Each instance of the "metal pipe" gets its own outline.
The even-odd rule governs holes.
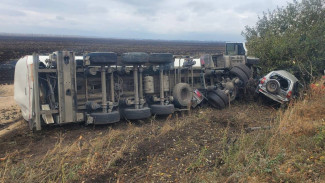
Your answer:
[[[139,68],[139,96],[142,101],[144,97],[143,94],[143,75],[142,77],[143,71],[143,69],[140,65]]]
[[[159,68],[160,70],[159,69],[160,73],[160,102],[162,106],[164,103],[164,88],[163,84],[164,86],[163,79],[163,68],[161,64]]]
[[[102,109],[103,113],[107,113],[107,99],[106,84],[106,75],[105,66],[101,66],[101,76],[102,92]]]
[[[137,65],[134,65],[133,67],[134,83],[134,91],[135,105],[135,109],[139,109],[139,95],[138,91],[139,93],[138,86],[138,70]]]
[[[86,72],[84,75],[85,81],[84,85],[85,83],[85,98],[87,102],[89,98],[88,89],[88,78]]]
[[[173,82],[174,86],[177,84],[177,75],[176,68],[174,68],[174,84]]]
[[[181,64],[180,63],[181,59],[179,59],[179,63],[178,74],[178,83],[181,83]],[[185,60],[184,59],[184,61],[185,61]]]
[[[114,73],[111,68],[108,69],[111,69],[110,78],[110,87],[111,101],[113,104],[115,102],[114,91]]]
[[[171,76],[171,72],[170,69],[168,75],[170,79],[169,80],[169,95],[171,95],[171,87],[172,89],[171,84],[171,79],[172,81]]]

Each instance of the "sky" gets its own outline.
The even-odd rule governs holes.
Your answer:
[[[254,26],[258,19],[258,16],[262,16],[263,11],[272,10],[278,7],[286,6],[287,3],[292,1],[279,0],[185,0],[0,0],[0,33],[27,34],[73,35],[75,36],[96,37],[136,39],[180,40],[217,41],[244,41],[244,37],[241,34],[247,24],[249,26]]]

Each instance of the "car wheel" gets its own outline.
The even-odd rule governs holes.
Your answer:
[[[271,80],[269,80],[266,84],[266,90],[270,93],[274,94],[278,94],[279,93],[280,85],[280,84],[277,80],[273,79]]]

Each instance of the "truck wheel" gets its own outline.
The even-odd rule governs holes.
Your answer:
[[[159,115],[168,115],[174,113],[175,109],[173,104],[165,105],[160,105],[154,104],[156,105],[152,105],[150,106],[152,114]]]
[[[174,62],[174,59],[172,54],[168,53],[151,53],[149,57],[149,63],[161,64],[165,64]]]
[[[88,54],[85,56],[89,56],[90,65],[97,66],[105,65],[110,64],[116,64],[117,62],[117,54],[112,52],[93,52]],[[81,64],[83,64],[82,62],[81,60]]]
[[[191,104],[192,96],[193,92],[192,89],[189,84],[185,83],[179,83],[174,87],[173,92],[173,96],[175,105],[179,107],[186,107],[190,105]]]
[[[94,123],[95,125],[100,124],[108,124],[118,122],[120,121],[120,113],[117,111],[113,111],[115,112],[107,113],[91,113],[90,116],[94,118]]]
[[[123,116],[127,119],[132,120],[136,120],[148,118],[151,116],[151,112],[150,108],[146,107],[145,107],[141,109],[126,108],[122,109],[123,112]]]
[[[269,80],[266,84],[266,90],[271,93],[273,94],[277,94],[279,93],[280,85],[280,84],[277,80],[273,79],[271,80]]]
[[[139,52],[131,52],[129,53],[124,53],[122,56],[122,62],[125,64],[142,64],[147,63],[149,59],[149,55],[147,53]]]
[[[234,66],[242,70],[246,75],[248,79],[251,78],[251,71],[249,67],[248,68],[245,64],[241,64],[236,66]]]
[[[248,77],[247,76],[244,72],[244,71],[237,67],[233,67],[230,71],[230,73],[236,76],[246,85],[247,81],[248,81]]]
[[[209,92],[207,96],[209,104],[215,108],[220,109],[221,109],[225,108],[225,104],[224,102],[215,92],[211,91],[212,92]]]
[[[229,101],[229,99],[226,93],[223,91],[219,89],[213,91],[211,92],[215,92],[223,101],[226,107],[228,105]]]

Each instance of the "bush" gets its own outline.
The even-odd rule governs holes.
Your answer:
[[[311,81],[311,79],[323,72],[325,68],[325,1],[323,0],[303,0],[301,2],[294,1],[293,3],[288,3],[286,7],[278,8],[277,9],[263,14],[254,27],[246,26],[245,30],[242,33],[245,37],[247,41],[246,45],[249,51],[249,54],[260,58],[260,65],[265,73],[272,70],[285,69],[294,73],[299,79],[303,79],[306,81]]]

